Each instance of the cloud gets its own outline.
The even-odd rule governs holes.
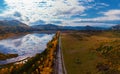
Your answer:
[[[21,14],[19,12],[15,12],[13,15],[16,17],[21,17]]]
[[[37,20],[39,21],[36,21],[30,24],[33,25],[42,25],[46,24],[46,22],[42,20]]]
[[[119,20],[120,22],[120,9],[115,9],[117,10],[113,9],[115,10],[110,10],[106,12],[101,12],[104,16],[92,19],[92,20],[101,21],[115,21]]]
[[[88,7],[91,8],[96,9],[96,10],[108,7],[109,5],[110,7],[110,5],[106,3],[102,3],[97,2],[93,3]]]
[[[50,21],[50,23],[58,25],[62,24],[62,21]]]
[[[63,21],[61,25],[64,26],[87,26],[85,25],[100,27],[98,26],[105,27],[109,27],[115,25],[114,23],[110,23],[98,22],[88,22],[90,21],[86,22],[82,22],[70,21]]]
[[[110,21],[120,21],[120,11],[119,9],[109,10],[111,9],[104,11],[106,10],[102,9],[110,6],[110,4],[104,3],[101,0],[100,2],[93,0],[4,0],[4,2],[6,9],[2,11],[2,13],[0,15],[0,19],[4,18],[4,19],[8,18],[12,19],[16,19],[20,21],[29,25],[32,25],[40,23],[41,24],[45,24],[49,23],[56,24],[68,24],[68,25],[72,23],[72,24],[76,22],[74,21],[79,21],[79,23],[84,22],[94,22],[94,23]],[[81,25],[77,23],[76,25]],[[95,12],[95,16],[93,15]],[[100,16],[97,16],[98,15]]]
[[[90,2],[94,2],[94,0],[78,0],[79,2],[83,2],[87,3]]]
[[[97,26],[101,25],[102,26],[112,26],[116,24],[120,23],[120,16],[119,18],[120,14],[120,10],[118,9],[114,10],[116,9],[112,10],[109,10],[105,12],[100,12],[100,14],[104,15],[102,16],[101,16],[93,18],[77,18],[70,20],[72,19],[66,19],[65,22],[63,18],[61,21],[61,23],[58,23],[64,26],[79,26],[86,25]],[[87,14],[81,14],[81,16],[87,16]],[[54,20],[57,21],[59,20]]]
[[[116,10],[118,9],[114,10],[110,10],[106,12],[103,12],[104,15],[109,16],[120,16],[120,9]]]
[[[100,3],[100,5],[107,6],[109,6],[109,4],[104,3]]]
[[[29,24],[38,20],[42,20],[41,19],[47,22],[49,22],[53,19],[58,19],[66,17],[68,18],[75,14],[80,14],[81,12],[81,14],[87,9],[83,4],[82,6],[82,2],[78,2],[77,0],[4,0],[6,5],[7,5],[7,10],[6,10],[1,14],[0,15],[0,16],[9,17],[7,16],[14,18],[23,22]],[[84,0],[86,1],[90,2],[94,0]],[[80,0],[82,1],[84,1],[82,0]]]
[[[102,16],[101,16],[93,18],[87,18],[81,19],[83,18],[77,18],[72,21],[86,22],[108,22],[113,21],[111,22],[116,21],[120,21],[120,10],[118,9],[119,10],[115,9],[117,10],[111,10],[104,12],[100,12],[100,14],[104,15]]]
[[[79,18],[79,17],[71,20],[63,21],[62,25],[65,25],[68,26],[66,25],[73,26],[71,25],[76,26],[89,25],[94,26],[100,26],[98,25],[105,26],[110,26],[120,23],[120,10],[118,9],[114,10],[116,9],[112,10],[109,10],[105,12],[100,12],[101,15],[104,15],[102,16],[91,18]],[[86,15],[86,14],[85,13],[85,15]]]

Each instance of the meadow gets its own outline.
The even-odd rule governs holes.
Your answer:
[[[120,42],[120,32],[114,31],[70,31],[66,32],[63,32],[61,36],[62,45],[61,45],[64,58],[65,66],[68,74],[120,74]]]

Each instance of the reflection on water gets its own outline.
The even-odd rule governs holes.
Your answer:
[[[8,63],[13,62],[24,59],[28,57],[34,56],[36,53],[41,53],[46,47],[47,42],[52,39],[52,38],[54,34],[39,34],[36,33],[32,34],[28,34],[22,37],[13,39],[13,38],[10,39],[0,40],[0,52],[3,53],[7,54],[8,53],[15,53],[16,55],[16,52],[19,56],[15,58],[4,60],[6,61],[0,61],[0,64],[4,64]]]

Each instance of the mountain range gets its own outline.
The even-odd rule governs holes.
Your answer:
[[[87,25],[88,26],[59,26],[51,24],[48,24],[44,25],[37,25],[31,26],[32,28],[42,30],[106,30],[111,28],[101,27],[95,27]]]
[[[102,27],[88,26],[90,25],[84,26],[60,26],[52,24],[48,24],[40,25],[42,24],[39,25],[29,26],[19,21],[15,20],[1,20],[0,23],[0,34],[3,33],[7,33],[12,32],[17,33],[18,32],[22,32],[37,31],[43,31],[50,30],[55,31],[60,30],[64,31],[65,30],[120,30],[120,25],[116,25],[111,27]]]

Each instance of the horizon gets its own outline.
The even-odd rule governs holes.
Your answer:
[[[120,0],[69,0],[58,0],[60,1],[54,0],[19,0],[13,0],[15,1],[7,0],[0,0],[0,20],[19,20],[19,21],[24,23],[30,26],[34,25],[43,24],[54,24],[60,26],[84,26],[88,25],[93,26],[107,26],[107,27],[115,25],[120,24]]]

